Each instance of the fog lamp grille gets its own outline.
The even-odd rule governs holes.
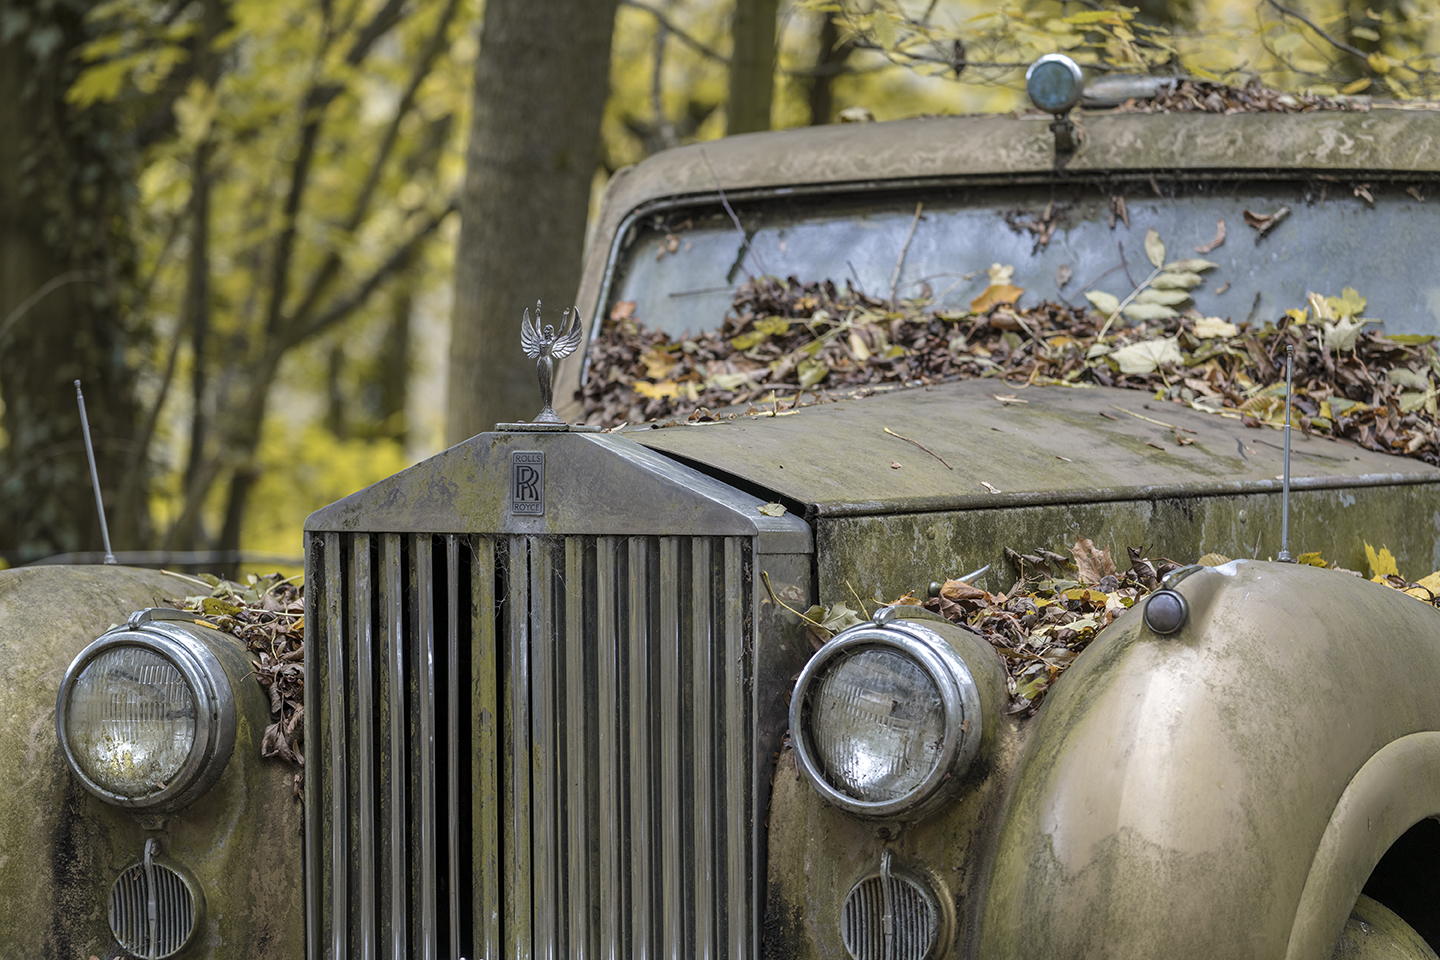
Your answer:
[[[931,892],[920,882],[908,876],[891,873],[888,869],[859,882],[847,896],[841,911],[841,928],[844,945],[854,960],[925,960],[932,955],[938,938],[941,918],[938,903]]]
[[[133,864],[118,877],[111,890],[109,923],[117,942],[138,960],[163,960],[176,954],[189,942],[197,927],[201,905],[192,882],[175,869],[155,862]]]

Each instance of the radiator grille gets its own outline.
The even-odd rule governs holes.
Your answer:
[[[137,863],[126,869],[117,879],[112,887],[110,899],[110,925],[117,942],[133,956],[142,960],[162,960],[180,952],[195,931],[198,910],[196,898],[185,881],[176,871],[157,863]]]
[[[327,533],[311,538],[309,566],[307,844],[311,957],[747,957],[755,951],[756,850],[752,775],[753,713],[751,540],[725,537],[559,537]]]

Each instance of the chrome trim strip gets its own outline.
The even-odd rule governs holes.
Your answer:
[[[695,913],[694,952],[695,960],[707,960],[713,955],[715,932],[712,925],[716,907],[713,880],[715,871],[713,811],[717,802],[713,753],[713,689],[716,684],[712,646],[712,542],[703,536],[692,542],[692,615],[690,620],[693,694],[692,743],[693,778],[692,787]]]
[[[558,926],[557,860],[560,853],[557,804],[556,695],[557,667],[555,653],[558,629],[554,583],[556,575],[554,546],[550,540],[534,537],[529,538],[530,557],[531,607],[531,653],[534,665],[530,683],[532,744],[531,774],[532,780],[531,804],[533,863],[533,908],[534,946],[532,956],[546,960],[557,960],[562,949]]]
[[[340,535],[334,532],[325,534],[325,553],[334,561],[326,563],[323,578],[325,592],[323,614],[327,628],[326,654],[328,667],[326,689],[328,713],[328,751],[330,763],[330,813],[331,957],[335,960],[344,960],[347,954],[348,910],[348,860],[349,846],[346,838],[348,825],[347,796],[349,783],[346,747],[344,619]]]
[[[474,777],[471,800],[474,877],[474,950],[477,957],[490,958],[501,956],[500,794],[499,773],[500,735],[497,694],[501,669],[498,661],[495,556],[496,542],[489,537],[473,540],[472,637],[471,679],[473,694]]]
[[[504,952],[515,957],[532,956],[531,824],[529,674],[530,627],[528,538],[521,536],[509,536],[507,642],[509,647],[509,667],[505,692],[506,714],[503,728],[509,732],[508,751],[508,780],[505,803],[510,813],[503,841],[507,859],[506,909],[505,924],[509,939]]]
[[[563,703],[565,712],[565,761],[564,807],[567,847],[565,881],[568,908],[566,953],[570,957],[582,960],[590,953],[589,893],[591,853],[586,834],[587,792],[586,759],[588,751],[585,711],[590,704],[585,687],[585,542],[579,538],[570,536],[565,543],[564,597],[565,611]]]
[[[353,914],[358,914],[355,947],[359,960],[375,960],[377,947],[375,904],[375,835],[370,826],[375,823],[374,715],[373,685],[374,629],[372,618],[372,599],[370,537],[364,533],[351,536],[351,600],[355,705],[354,737],[357,772],[357,813],[358,835],[354,840],[358,854],[358,897]]]
[[[649,542],[641,536],[628,539],[629,564],[628,593],[629,684],[626,699],[629,710],[629,742],[628,819],[630,831],[631,955],[635,960],[647,960],[651,950],[653,931],[651,913],[653,870],[650,798],[654,780],[651,770],[648,713],[650,702],[649,668],[651,660],[648,601],[650,594],[648,579]]]
[[[462,688],[459,675],[461,631],[459,617],[459,593],[462,587],[459,575],[460,544],[458,536],[451,534],[445,537],[446,622],[446,748],[447,794],[444,808],[447,812],[446,839],[448,879],[449,923],[445,954],[450,957],[460,957],[462,948],[460,922],[462,904],[460,897],[460,799],[459,780],[461,773],[459,746],[461,738],[459,702]]]
[[[747,773],[750,757],[750,748],[745,721],[748,709],[744,680],[743,586],[741,566],[741,543],[736,537],[724,540],[724,596],[723,625],[726,689],[725,729],[726,839],[726,889],[724,913],[728,920],[727,955],[737,959],[752,955],[751,934],[749,920],[751,891],[748,884],[749,823],[745,814]]]
[[[683,838],[681,820],[689,812],[683,801],[680,751],[684,728],[681,712],[682,680],[681,676],[680,583],[680,542],[678,537],[662,537],[659,542],[659,629],[657,654],[659,662],[659,724],[658,729],[660,753],[660,821],[658,826],[661,860],[662,956],[677,957],[684,954],[684,923],[685,885],[681,859]]]
[[[621,653],[616,632],[619,602],[624,588],[617,581],[616,562],[620,544],[616,537],[599,537],[596,546],[596,631],[598,726],[597,778],[599,788],[598,823],[602,828],[597,838],[600,890],[609,894],[600,914],[600,948],[602,960],[618,960],[624,928],[623,915],[624,905],[621,881],[621,865],[625,828],[621,818],[619,787],[623,774],[621,675]]]
[[[418,957],[422,960],[438,960],[436,867],[437,837],[436,811],[435,680],[434,578],[433,545],[430,535],[422,534],[412,537],[413,556],[411,590],[416,663],[416,713],[418,738],[412,747],[414,752],[412,773],[418,798],[415,816],[419,832],[415,883],[419,914]]]
[[[383,618],[388,724],[387,758],[389,823],[389,873],[390,957],[408,957],[409,949],[407,898],[408,884],[408,857],[407,853],[408,813],[406,806],[406,720],[403,593],[400,535],[384,534],[380,539],[381,614]]]

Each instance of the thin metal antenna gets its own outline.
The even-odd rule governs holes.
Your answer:
[[[1281,548],[1276,560],[1282,562],[1294,562],[1288,549],[1288,537],[1291,465],[1291,402],[1293,383],[1293,345],[1287,345],[1286,350],[1287,373],[1285,399],[1284,456],[1282,487],[1282,517]]]
[[[101,492],[83,395],[81,388],[81,380],[74,380],[77,393],[77,399],[88,461],[100,524],[105,554],[104,563],[113,565],[117,562],[112,552]]]

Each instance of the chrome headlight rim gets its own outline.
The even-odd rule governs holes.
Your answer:
[[[862,624],[845,631],[826,643],[801,670],[790,705],[791,744],[801,770],[814,789],[828,802],[855,815],[873,819],[916,819],[934,809],[958,789],[980,748],[982,712],[979,688],[966,662],[943,636],[919,622],[893,618],[883,624]],[[924,780],[909,792],[891,800],[869,801],[855,798],[829,783],[811,738],[810,698],[829,667],[842,657],[867,648],[889,649],[909,658],[925,672],[939,692],[944,716],[943,722],[944,738],[935,764]]]
[[[55,718],[58,742],[69,769],[87,791],[109,804],[136,811],[167,813],[188,806],[208,791],[223,772],[232,753],[236,735],[236,706],[229,678],[216,654],[185,627],[173,622],[148,621],[141,627],[126,625],[112,629],[88,645],[68,666],[57,694]],[[127,647],[144,649],[164,659],[182,675],[196,703],[196,730],[188,757],[164,787],[139,797],[119,794],[91,778],[77,758],[65,727],[70,700],[80,675],[96,658],[108,651]]]

